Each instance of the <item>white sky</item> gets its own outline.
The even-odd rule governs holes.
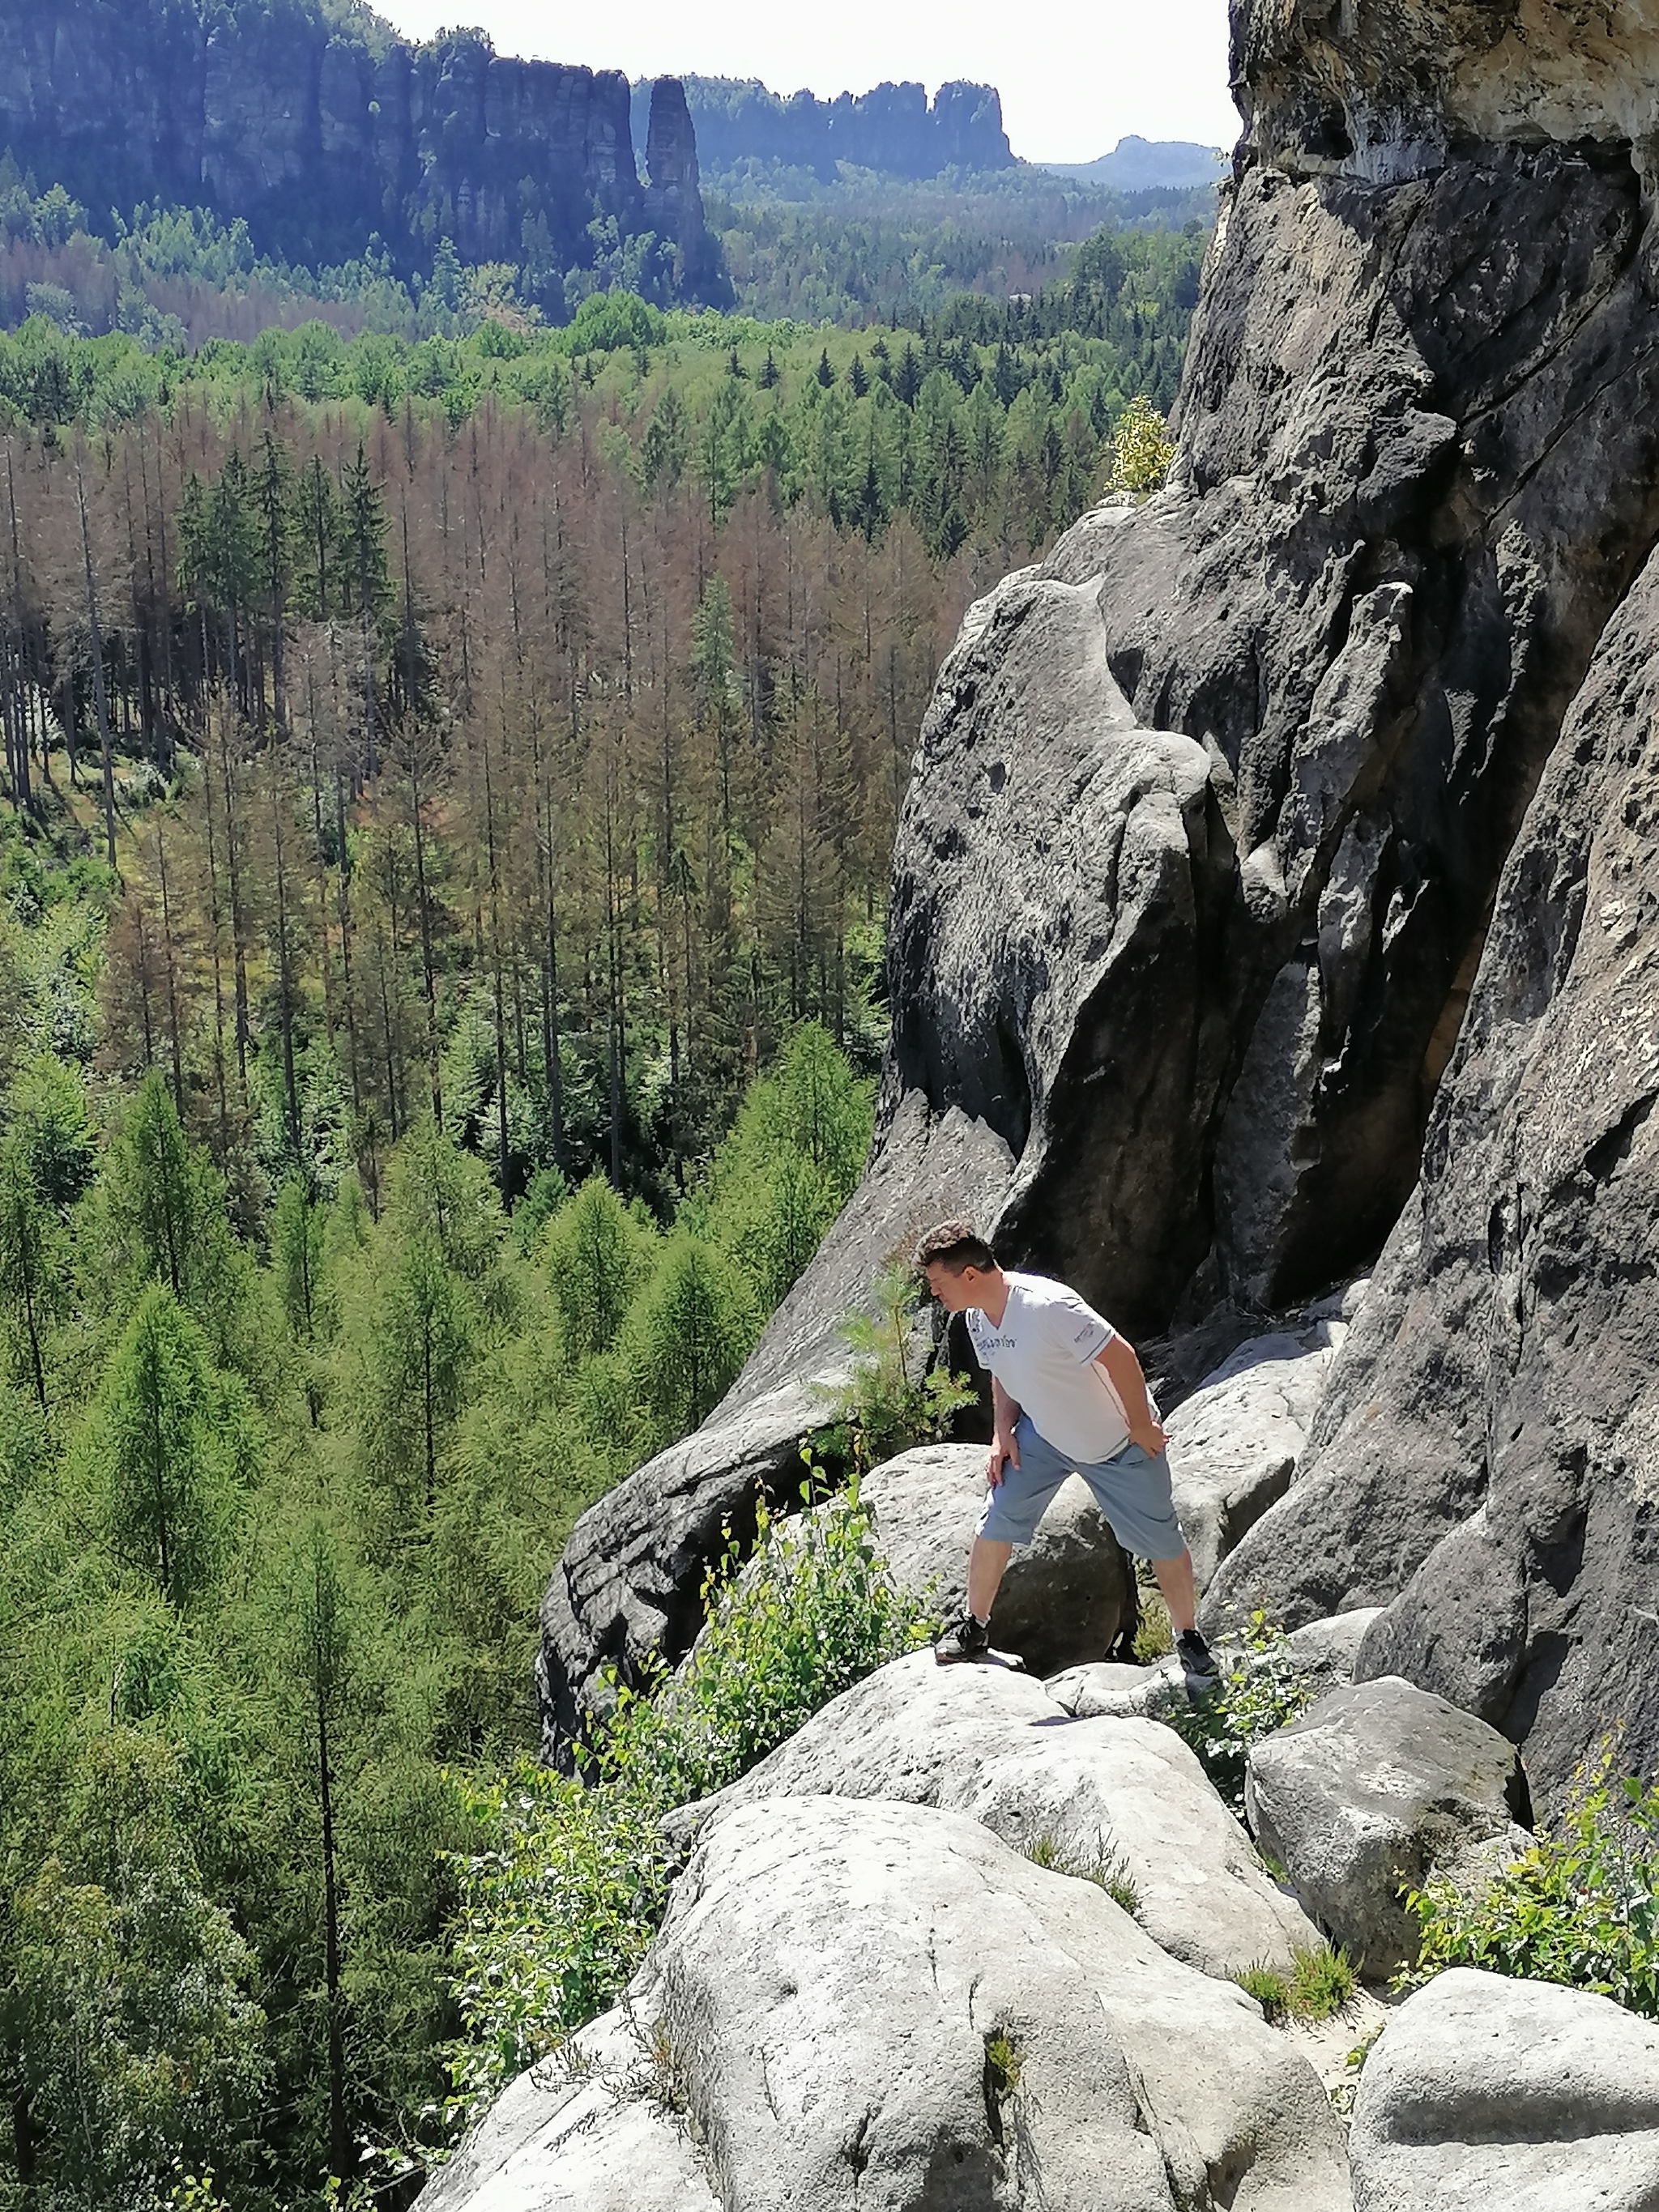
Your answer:
[[[1025,160],[1085,161],[1109,150],[1124,134],[1231,146],[1239,125],[1227,91],[1227,0],[1049,0],[1024,7],[971,0],[626,0],[623,6],[555,10],[533,0],[378,0],[379,9],[408,36],[426,39],[443,23],[479,23],[500,52],[623,70],[632,77],[672,72],[759,78],[775,91],[860,92],[884,80],[924,82],[931,94],[943,80],[964,79],[996,84],[1013,150]]]

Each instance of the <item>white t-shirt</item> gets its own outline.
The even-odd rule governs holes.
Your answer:
[[[1051,1279],[1016,1271],[1004,1271],[1010,1291],[1001,1322],[995,1326],[982,1310],[969,1308],[965,1317],[975,1352],[1048,1443],[1083,1465],[1115,1457],[1128,1441],[1128,1425],[1121,1403],[1095,1357],[1116,1334],[1109,1324],[1069,1287]]]

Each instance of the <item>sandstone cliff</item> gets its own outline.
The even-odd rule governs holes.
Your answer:
[[[1351,7],[1245,0],[1234,6],[1235,84],[1245,123],[1188,352],[1170,485],[1145,507],[1101,509],[970,613],[926,719],[896,854],[890,965],[894,1021],[875,1158],[915,1157],[907,1132],[957,1109],[1016,1162],[993,1221],[1006,1256],[1063,1273],[1131,1329],[1166,1328],[1214,1307],[1279,1305],[1355,1269],[1395,1232],[1297,1480],[1223,1569],[1208,1602],[1220,1616],[1258,1602],[1293,1620],[1392,1601],[1366,1662],[1446,1690],[1532,1741],[1548,1790],[1611,1718],[1628,1723],[1627,1765],[1659,1754],[1646,1603],[1656,1447],[1645,1407],[1655,1325],[1646,1135],[1652,1098],[1647,664],[1657,610],[1643,568],[1659,536],[1659,292],[1651,212],[1659,21],[1646,7],[1571,21],[1539,0]]]
[[[662,81],[660,121],[653,109],[650,185],[642,190],[634,158],[629,82],[622,74],[497,57],[481,33],[459,32],[414,48],[301,0],[210,9],[197,0],[149,0],[127,9],[102,0],[0,0],[0,141],[42,186],[60,181],[100,220],[143,202],[210,205],[224,218],[244,217],[258,247],[314,266],[359,253],[377,235],[404,273],[428,265],[435,240],[448,234],[464,259],[531,263],[556,308],[564,270],[592,258],[587,227],[596,216],[613,219],[623,238],[656,228],[680,253],[689,297],[709,297],[719,272],[703,230],[694,133],[678,83]]]
[[[781,96],[754,81],[690,76],[684,83],[705,168],[725,173],[750,161],[811,171],[826,181],[835,178],[839,162],[913,179],[932,178],[950,167],[979,173],[1012,167],[1015,160],[1003,128],[999,93],[992,86],[957,82],[940,85],[931,103],[921,84],[884,82],[863,94],[820,99],[804,90]]]

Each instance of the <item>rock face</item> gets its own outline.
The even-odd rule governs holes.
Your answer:
[[[1652,1014],[1659,991],[1659,914],[1651,884],[1658,842],[1659,563],[1650,562],[1606,633],[1507,866],[1459,1049],[1437,1105],[1417,1190],[1391,1239],[1322,1413],[1304,1477],[1224,1571],[1217,1612],[1263,1604],[1279,1613],[1394,1599],[1362,1650],[1361,1672],[1400,1672],[1483,1715],[1524,1744],[1535,1787],[1553,1800],[1616,1716],[1624,1722],[1620,1767],[1648,1772],[1659,1757],[1659,1631],[1652,1591],[1659,1545],[1659,1400],[1654,1382],[1659,1343],[1653,1224],[1659,1212],[1659,1056]]]
[[[981,172],[1012,167],[1015,160],[1003,128],[1000,97],[994,87],[959,82],[940,84],[930,106],[925,86],[885,82],[865,93],[822,100],[804,90],[786,98],[754,82],[691,76],[684,83],[706,168],[725,173],[752,161],[811,171],[826,182],[834,179],[839,162],[904,178],[933,178],[949,167]]]
[[[1040,1850],[1060,1868],[1085,1875],[1112,1868],[1133,1887],[1135,1920],[1164,1951],[1203,1972],[1225,1978],[1318,1941],[1317,1932],[1297,1906],[1274,1887],[1191,1751],[1171,1729],[1152,1720],[1069,1720],[1039,1681],[998,1667],[938,1667],[929,1652],[890,1663],[836,1699],[714,1803],[720,1808],[763,1797],[830,1796],[929,1805],[970,1814],[1020,1851]]]
[[[1020,1158],[999,1227],[1009,1256],[1063,1274],[1130,1330],[1164,1326],[1184,1291],[1279,1304],[1346,1272],[1381,1243],[1413,1186],[1428,1109],[1455,1036],[1504,857],[1598,641],[1659,532],[1659,339],[1637,137],[1654,106],[1647,31],[1598,32],[1593,67],[1564,17],[1517,4],[1336,12],[1259,3],[1234,9],[1239,96],[1255,126],[1241,148],[1190,339],[1171,487],[1146,506],[1085,517],[1041,569],[1007,581],[969,616],[929,711],[896,853],[890,1101],[916,1087],[989,1120]]]
[[[972,1820],[917,1807],[807,1797],[744,1802],[714,1821],[679,1883],[647,1971],[670,2056],[725,2204],[787,2212],[1033,2204],[1103,2212],[1164,2212],[1207,2197],[1244,2212],[1344,2212],[1352,2202],[1340,2136],[1316,2076],[1238,1990],[1172,1961],[1095,1885],[1031,1866]]]
[[[1659,2030],[1599,1996],[1456,1968],[1440,1974],[1393,2015],[1365,2063],[1354,2105],[1351,2146],[1357,2212],[1643,2212],[1659,2201]]]
[[[1417,1927],[1399,1894],[1491,1838],[1505,1838],[1531,1814],[1525,1775],[1513,1747],[1480,1720],[1395,1677],[1334,1692],[1249,1753],[1246,1814],[1260,1847],[1283,1864],[1300,1899],[1370,1979],[1380,1978],[1417,1955]]]
[[[368,38],[302,0],[270,10],[209,8],[195,0],[148,0],[137,9],[88,0],[43,9],[26,0],[0,0],[0,138],[42,186],[58,180],[95,212],[149,202],[210,205],[224,218],[244,217],[259,248],[316,264],[357,254],[377,234],[403,270],[429,266],[433,240],[447,234],[465,260],[498,259],[544,268],[562,306],[562,271],[592,258],[586,228],[596,212],[614,218],[625,238],[662,225],[681,254],[688,297],[714,297],[720,269],[704,234],[691,125],[677,80],[661,81],[663,171],[642,194],[634,157],[628,81],[623,74],[497,57],[480,32],[459,32],[418,48]]]
[[[1031,1544],[1014,1550],[991,1616],[994,1643],[1016,1654],[1036,1676],[1104,1657],[1131,1613],[1134,1596],[1123,1555],[1086,1486],[1074,1476],[1066,1481],[1045,1514]],[[862,1484],[860,1495],[872,1510],[878,1547],[900,1585],[930,1601],[946,1621],[959,1613],[965,1601],[967,1559],[985,1494],[985,1446],[946,1444],[911,1450],[873,1469]]]
[[[779,1308],[732,1389],[700,1430],[649,1462],[580,1516],[544,1595],[537,1681],[546,1755],[561,1759],[599,1695],[599,1672],[608,1660],[631,1669],[657,1653],[676,1659],[688,1649],[700,1623],[699,1595],[704,1571],[721,1547],[721,1522],[751,1527],[757,1493],[779,1488],[792,1504],[801,1440],[827,1423],[829,1392],[850,1372],[850,1353],[838,1330],[843,1316],[866,1301],[872,1279],[942,1216],[994,1211],[1009,1173],[1008,1151],[992,1132],[957,1111],[935,1119],[919,1096],[897,1117],[893,1139],[830,1231],[811,1267]]]
[[[1345,1322],[1333,1315],[1312,1321],[1303,1328],[1249,1340],[1200,1383],[1165,1421],[1175,1504],[1193,1557],[1196,1588],[1203,1594],[1223,1559],[1291,1485],[1334,1357],[1347,1331]]]

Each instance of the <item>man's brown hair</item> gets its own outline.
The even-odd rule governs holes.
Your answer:
[[[918,1275],[925,1278],[927,1267],[937,1263],[954,1274],[970,1266],[981,1270],[990,1270],[997,1265],[991,1247],[967,1220],[951,1219],[939,1224],[921,1238],[915,1251],[915,1266]]]

